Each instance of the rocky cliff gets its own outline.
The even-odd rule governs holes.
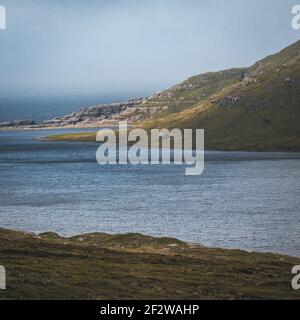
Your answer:
[[[13,127],[17,128],[18,127],[31,126],[35,126],[35,122],[32,120],[16,120],[12,121],[4,122],[0,123],[0,128],[6,128]]]
[[[142,105],[145,99],[139,98],[120,103],[105,104],[89,107],[85,107],[78,111],[67,115],[63,117],[60,117],[49,120],[43,122],[43,125],[48,126],[54,127],[75,126],[90,126],[105,123],[117,121],[125,118],[129,120],[134,120],[138,119],[135,116],[137,113],[142,111]]]

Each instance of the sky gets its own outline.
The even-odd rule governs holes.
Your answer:
[[[0,30],[0,94],[9,93],[17,94],[23,92],[46,93],[115,94],[128,92],[140,95],[159,91],[184,80],[192,75],[234,67],[249,66],[259,59],[275,52],[300,39],[300,30],[294,30],[291,26],[292,15],[290,10],[300,1],[294,0],[62,0],[0,0],[0,4],[6,8],[7,22],[7,30]]]

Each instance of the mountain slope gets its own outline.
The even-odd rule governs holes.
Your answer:
[[[194,76],[179,84],[172,87],[171,88],[146,99],[143,104],[143,108],[156,108],[156,114],[153,114],[153,118],[157,118],[159,116],[181,111],[186,108],[190,108],[205,100],[225,87],[233,84],[241,80],[244,76],[247,70],[246,68],[237,68],[235,69],[231,69],[218,72],[210,72]]]
[[[191,104],[189,109],[184,103],[176,107],[184,110],[166,115],[158,114],[152,119],[140,124],[148,128],[155,127],[204,128],[206,132],[206,148],[230,150],[244,149],[249,150],[300,150],[300,40],[294,44],[278,53],[264,59],[247,69],[232,69],[240,71],[240,77],[236,77],[220,86],[218,91],[210,96],[211,91],[196,104]],[[186,94],[179,91],[176,98],[184,102]],[[193,79],[199,79],[199,76],[188,80],[190,86],[193,86]],[[221,73],[214,73],[215,77]]]

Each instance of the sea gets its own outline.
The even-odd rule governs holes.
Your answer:
[[[55,133],[80,132],[75,130],[0,131],[0,227],[37,233],[52,231],[64,236],[93,232],[116,233],[139,233],[162,237],[172,237],[210,247],[233,248],[252,251],[281,253],[300,257],[300,153],[239,152],[227,152],[205,151],[205,172],[200,176],[185,176],[185,165],[98,165],[96,161],[96,151],[99,146],[95,143],[67,142],[54,142],[38,141],[39,137]]]

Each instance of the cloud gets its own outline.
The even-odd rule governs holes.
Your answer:
[[[260,57],[273,52],[296,40],[298,35],[290,28],[290,1],[270,0],[262,2],[257,0],[249,1],[230,0],[225,2],[218,1],[168,0],[163,1],[153,0],[136,1],[132,0],[112,0],[108,1],[84,0],[0,0],[7,9],[8,15],[8,29],[4,32],[0,32],[0,88],[17,91],[21,88],[27,88],[81,92],[100,92],[109,93],[129,91],[141,92],[158,90],[180,81],[191,75],[202,72],[250,64]]]

